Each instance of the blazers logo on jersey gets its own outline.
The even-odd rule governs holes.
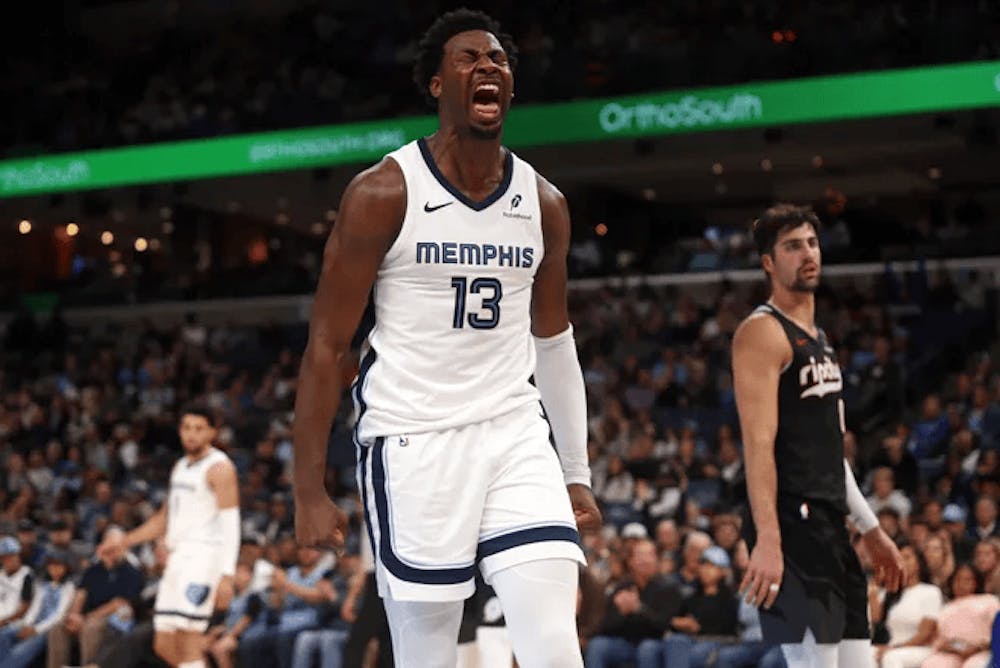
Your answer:
[[[839,366],[826,355],[822,360],[817,362],[814,356],[810,356],[809,363],[801,368],[799,374],[800,385],[803,389],[800,395],[802,399],[810,397],[820,398],[830,393],[842,391],[842,378]]]

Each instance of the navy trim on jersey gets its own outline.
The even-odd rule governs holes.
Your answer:
[[[154,616],[158,615],[161,616],[176,616],[197,621],[208,621],[211,617],[208,615],[196,615],[180,611],[170,610],[154,610]]]
[[[367,489],[367,461],[370,448],[359,445],[360,451],[359,457],[360,477],[360,483],[362,496],[362,500],[366,526],[369,542],[373,554],[377,554],[369,511]],[[376,445],[384,441],[383,437],[376,438]]]
[[[390,529],[388,515],[388,500],[386,492],[386,474],[383,460],[384,438],[378,438],[372,448],[372,478],[375,500],[375,506],[380,532],[378,556],[391,574],[400,579],[408,582],[439,585],[464,583],[473,579],[475,575],[475,564],[457,568],[426,569],[410,566],[402,562],[393,552],[390,537]]]
[[[368,352],[362,361],[359,368],[359,372],[352,390],[355,401],[358,407],[358,415],[355,424],[353,437],[356,444],[361,445],[359,438],[359,431],[362,419],[367,408],[363,395],[363,388],[366,377],[377,356],[374,348],[370,347]]]
[[[477,202],[469,198],[447,180],[436,164],[424,137],[420,137],[417,142],[420,152],[428,168],[439,183],[443,187],[460,202],[466,206],[476,211],[482,211],[500,199],[508,191],[513,175],[513,154],[507,150],[504,166],[504,176],[497,189],[484,200]]]
[[[580,539],[577,530],[567,526],[559,525],[534,527],[517,531],[486,540],[480,543],[477,550],[477,561],[508,549],[532,543],[550,541],[567,541],[580,545]]]

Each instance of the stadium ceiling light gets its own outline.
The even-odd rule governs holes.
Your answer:
[[[148,245],[149,250],[154,251],[158,251],[161,247],[161,241],[157,238],[153,238],[149,240]]]
[[[608,231],[608,226],[603,223],[598,223],[594,229],[596,235],[602,237],[606,235]]]
[[[286,213],[283,212],[276,214],[275,219],[276,224],[281,225],[287,225],[290,221],[290,216]]]
[[[323,235],[326,231],[326,225],[321,222],[316,222],[311,226],[311,230],[316,236]]]
[[[773,167],[772,161],[768,158],[763,158],[760,162],[760,166],[763,171],[768,172],[772,171]]]
[[[714,162],[711,168],[712,173],[717,176],[724,174],[724,168],[721,162]]]
[[[134,246],[135,250],[141,253],[146,251],[149,245],[147,240],[143,237],[139,237],[134,241]]]
[[[111,245],[114,241],[114,234],[110,231],[106,230],[102,232],[100,239],[102,244],[106,246]]]
[[[66,226],[66,234],[70,237],[74,237],[78,235],[80,231],[80,228],[78,224],[74,222],[69,222]]]
[[[32,225],[30,221],[26,219],[21,220],[18,226],[18,231],[23,235],[30,233],[32,229]]]
[[[933,180],[937,180],[941,178],[942,174],[941,169],[935,166],[933,166],[928,169],[927,174],[928,178]]]
[[[811,160],[812,166],[816,168],[821,168],[824,163],[822,155],[814,155]]]
[[[326,211],[325,216],[326,220],[331,223],[335,222],[338,213],[336,209],[331,209]]]
[[[656,199],[657,195],[657,192],[654,188],[648,187],[642,190],[642,196],[644,200],[648,201],[652,201]]]

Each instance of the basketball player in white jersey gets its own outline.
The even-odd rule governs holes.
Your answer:
[[[169,555],[154,606],[154,650],[169,665],[181,668],[205,668],[203,636],[215,607],[225,608],[232,597],[233,582],[240,544],[238,486],[235,468],[228,456],[212,446],[216,433],[209,409],[192,404],[182,409],[179,434],[185,454],[175,465],[171,473],[168,499],[154,515],[140,526],[99,546],[98,553],[120,551],[165,536]]]
[[[841,397],[842,379],[835,352],[815,321],[815,294],[822,272],[818,217],[808,208],[780,204],[768,209],[754,224],[753,236],[771,287],[771,298],[742,322],[733,337],[732,361],[736,399],[745,445],[747,485],[751,514],[746,528],[751,557],[740,588],[750,604],[759,605],[763,642],[780,645],[789,668],[866,668],[872,665],[865,576],[850,540],[845,520],[850,517],[859,529],[876,568],[876,574],[891,592],[899,587],[903,559],[862,496],[844,456],[844,405]]]
[[[597,529],[601,518],[590,489],[584,386],[567,310],[567,253],[571,226],[566,201],[556,188],[500,144],[503,125],[513,94],[514,46],[494,20],[478,11],[458,10],[441,16],[421,39],[415,70],[417,85],[438,107],[439,129],[435,134],[405,146],[354,178],[346,190],[326,249],[299,380],[294,421],[296,534],[301,545],[342,545],[347,520],[323,490],[327,439],[342,392],[341,369],[371,291],[376,318],[363,349],[360,370],[352,388],[359,453],[359,482],[376,559],[377,581],[386,606],[397,667],[454,667],[463,600],[473,594],[476,567],[499,596],[518,663],[524,668],[583,666],[575,626],[580,529]]]

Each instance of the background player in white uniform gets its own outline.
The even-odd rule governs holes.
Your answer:
[[[235,468],[227,455],[212,446],[216,433],[210,412],[205,407],[189,406],[182,409],[179,433],[185,455],[175,465],[171,473],[168,499],[154,515],[142,525],[122,536],[118,535],[99,546],[98,551],[120,551],[165,535],[169,555],[154,607],[154,647],[157,654],[170,665],[185,668],[204,668],[203,637],[214,609],[227,607],[233,593],[233,580],[240,544],[238,486]]]
[[[597,529],[601,518],[589,486],[584,387],[565,301],[570,223],[566,200],[554,187],[501,145],[501,130],[513,93],[514,46],[493,20],[479,12],[460,10],[441,16],[421,39],[414,79],[438,107],[439,130],[430,137],[406,146],[355,178],[345,192],[326,250],[298,385],[294,424],[296,532],[301,545],[340,546],[347,520],[322,487],[328,434],[342,393],[341,369],[372,288],[376,315],[352,394],[358,411],[359,479],[377,564],[377,579],[386,604],[397,666],[454,667],[463,599],[473,594],[476,564],[500,598],[519,666],[583,666],[574,623],[580,551],[576,529]],[[558,454],[551,448],[547,415]]]

